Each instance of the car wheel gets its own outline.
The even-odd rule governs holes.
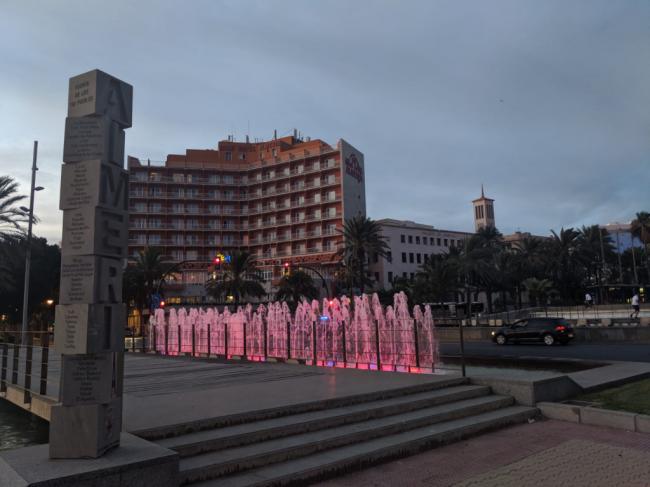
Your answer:
[[[506,337],[504,335],[500,334],[496,336],[496,343],[499,345],[505,345],[507,341]]]
[[[554,344],[555,342],[555,340],[553,336],[549,334],[548,334],[543,337],[543,341],[545,345],[550,346]]]

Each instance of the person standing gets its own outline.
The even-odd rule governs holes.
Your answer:
[[[591,308],[593,303],[593,299],[590,293],[588,291],[585,295],[585,308]]]
[[[630,318],[635,318],[635,319],[639,317],[640,308],[638,291],[636,291],[631,300],[631,303],[633,311],[630,316]]]

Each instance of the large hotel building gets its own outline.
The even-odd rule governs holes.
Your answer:
[[[132,257],[147,246],[161,248],[167,261],[178,263],[178,270],[165,288],[165,298],[169,304],[199,304],[206,301],[204,287],[214,258],[219,254],[226,256],[235,249],[247,249],[256,255],[269,292],[281,276],[283,264],[288,263],[295,269],[303,265],[309,270],[313,269],[329,279],[336,267],[335,254],[342,242],[341,229],[345,220],[365,213],[364,155],[342,139],[334,147],[320,140],[301,139],[295,135],[262,142],[219,141],[217,150],[188,150],[182,155],[169,154],[165,163],[157,164],[129,157],[129,253]]]

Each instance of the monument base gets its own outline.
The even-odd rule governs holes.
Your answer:
[[[48,487],[60,486],[81,487],[126,487],[150,485],[160,487],[177,487],[179,483],[178,473],[179,465],[179,458],[177,453],[135,436],[128,433],[121,433],[120,447],[111,450],[98,459],[80,459],[50,460],[48,445],[39,445],[0,452],[0,485],[4,487],[27,487],[31,486]],[[74,437],[68,440],[74,442]]]

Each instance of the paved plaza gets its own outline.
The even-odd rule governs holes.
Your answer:
[[[583,487],[646,487],[650,485],[650,435],[550,420],[515,426],[381,465],[316,484],[319,487],[391,487],[395,486],[466,487],[555,487],[560,486]]]

